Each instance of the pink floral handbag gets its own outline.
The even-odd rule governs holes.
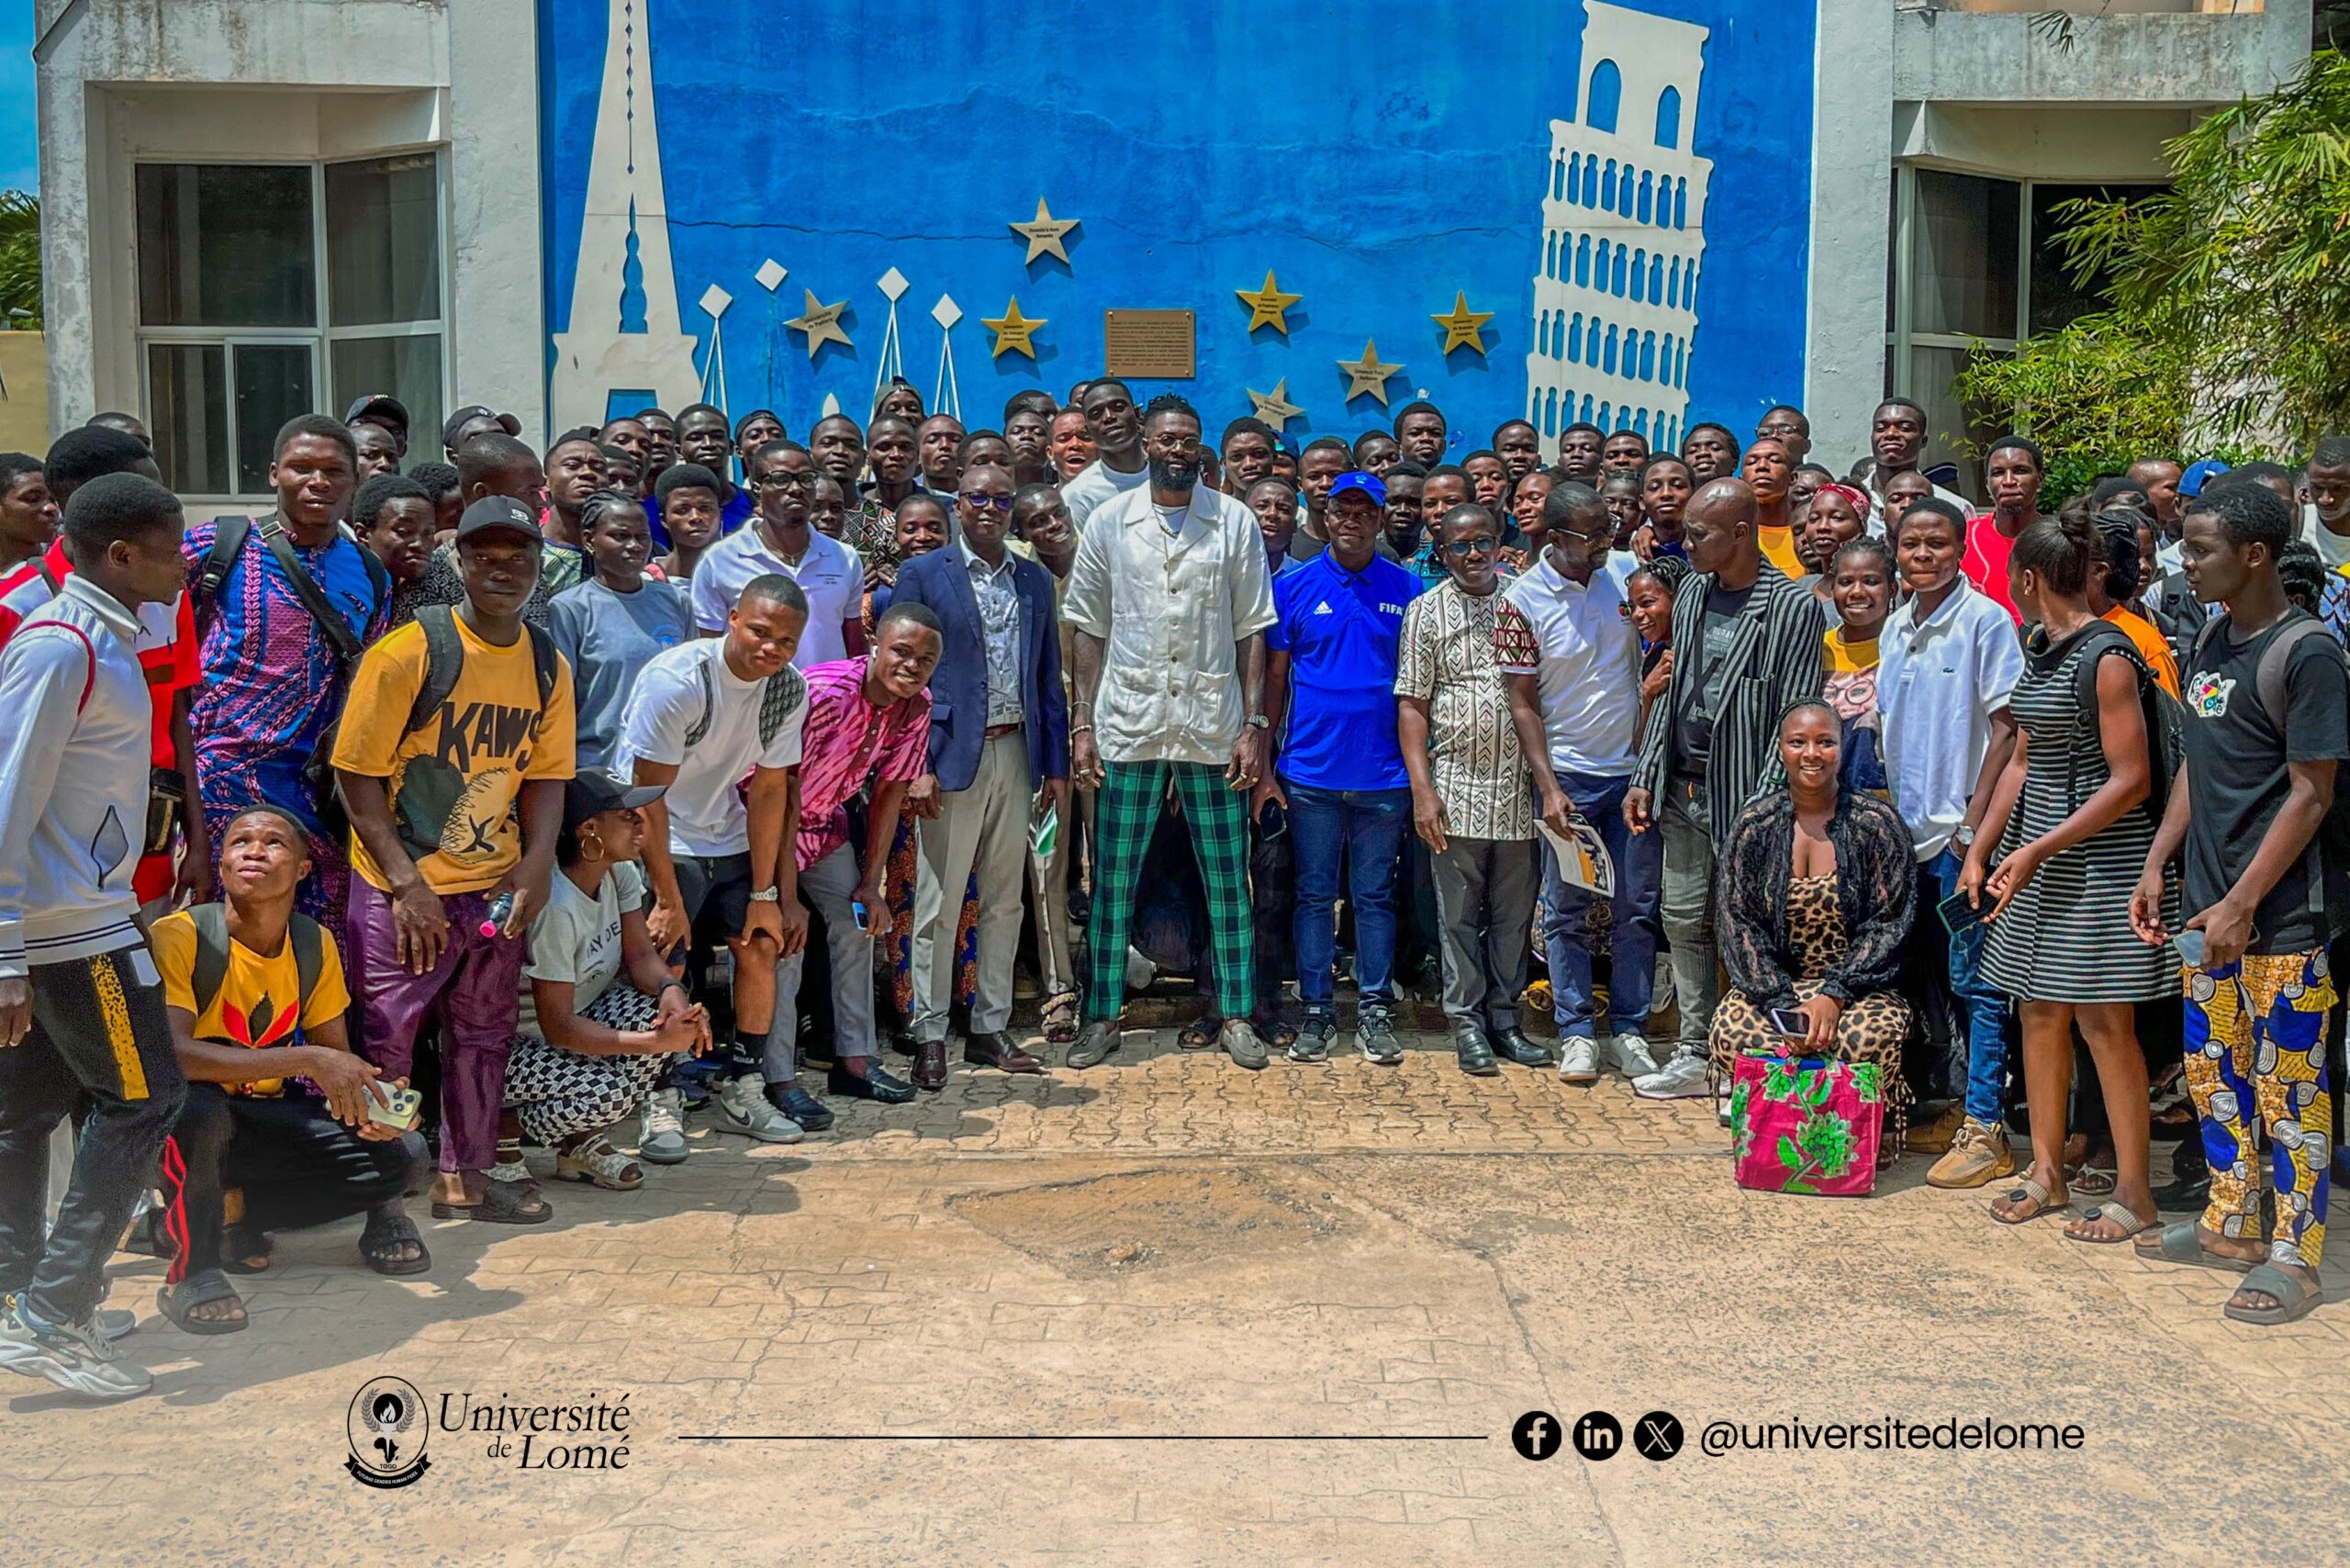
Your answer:
[[[1740,1187],[1818,1195],[1864,1195],[1873,1191],[1883,1129],[1884,1107],[1880,1067],[1820,1058],[1740,1055],[1732,1065],[1733,1176]]]

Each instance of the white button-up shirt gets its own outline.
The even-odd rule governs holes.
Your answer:
[[[2006,708],[2024,666],[2016,624],[2002,606],[1961,577],[1950,598],[1920,625],[1913,601],[1892,611],[1880,635],[1877,693],[1886,766],[1893,802],[1910,833],[1919,860],[1930,860],[1946,847],[1963,819],[1991,739],[1991,715]]]
[[[1107,644],[1092,716],[1097,747],[1105,763],[1170,761],[1225,766],[1246,718],[1236,665],[1236,644],[1276,621],[1263,542],[1255,517],[1243,503],[1201,486],[1192,491],[1189,514],[1170,537],[1147,485],[1101,504],[1080,540],[1062,607],[1064,622]]]

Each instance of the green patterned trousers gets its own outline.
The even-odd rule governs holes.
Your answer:
[[[1085,1005],[1086,1021],[1114,1019],[1122,1010],[1132,919],[1140,875],[1170,776],[1187,822],[1204,885],[1212,939],[1213,966],[1219,1008],[1225,1017],[1248,1018],[1255,1002],[1254,939],[1248,879],[1247,793],[1227,789],[1222,766],[1151,761],[1108,765],[1099,796],[1094,886],[1089,934],[1090,981]]]

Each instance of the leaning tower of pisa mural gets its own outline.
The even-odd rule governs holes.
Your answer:
[[[1534,350],[1528,356],[1528,417],[1547,437],[1577,420],[1638,431],[1660,447],[1677,443],[1685,416],[1689,348],[1697,322],[1705,206],[1711,162],[1691,150],[1707,28],[1595,0],[1587,0],[1574,118],[1552,121],[1535,294]]]

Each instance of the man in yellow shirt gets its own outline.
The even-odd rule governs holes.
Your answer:
[[[486,497],[467,506],[453,543],[466,599],[457,607],[429,606],[368,649],[357,667],[331,758],[352,825],[353,879],[347,924],[361,1053],[390,1077],[408,1073],[419,1024],[437,1003],[441,1025],[442,1128],[433,1216],[536,1225],[552,1213],[527,1181],[491,1181],[509,1045],[516,1027],[525,931],[546,903],[563,811],[564,784],[576,771],[572,674],[543,631],[524,625],[521,613],[537,581],[543,541],[530,508],[505,497]]]
[[[307,829],[281,808],[258,804],[226,823],[219,865],[221,902],[165,916],[149,933],[188,1098],[163,1152],[159,1249],[173,1256],[158,1305],[183,1329],[209,1336],[244,1327],[245,1307],[221,1273],[223,1260],[244,1273],[267,1266],[269,1232],[311,1226],[365,1212],[359,1250],[370,1267],[386,1275],[421,1272],[431,1261],[401,1201],[428,1179],[423,1138],[373,1118],[401,1085],[351,1052],[345,1023],[350,998],[334,937],[294,911],[297,889],[312,869]],[[227,1226],[227,1193],[242,1193],[240,1222]]]

